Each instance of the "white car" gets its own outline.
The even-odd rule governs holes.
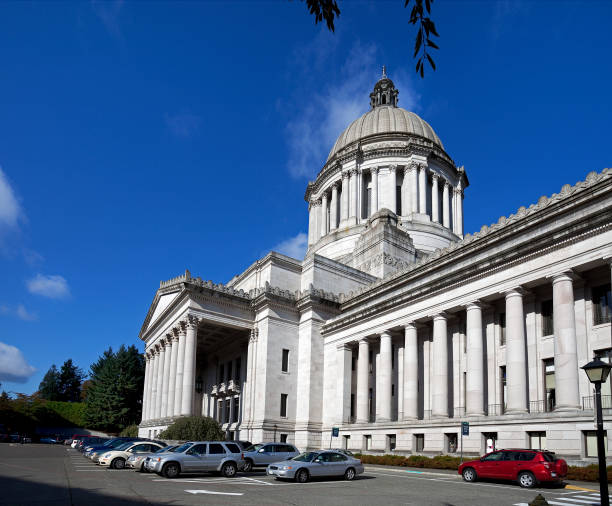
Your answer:
[[[124,469],[126,465],[126,462],[130,456],[140,454],[149,454],[158,450],[164,447],[164,445],[159,443],[146,441],[130,441],[132,442],[127,442],[101,455],[97,463],[102,466],[114,469]]]

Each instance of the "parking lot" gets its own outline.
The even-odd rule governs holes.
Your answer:
[[[591,483],[572,484],[573,488],[548,488],[525,490],[513,484],[490,482],[465,483],[453,472],[430,470],[412,470],[366,466],[366,472],[351,482],[340,480],[323,480],[300,484],[276,481],[262,472],[240,473],[234,478],[228,479],[213,475],[183,476],[171,481],[154,474],[143,474],[128,470],[117,471],[100,468],[76,451],[62,446],[0,444],[0,505],[68,505],[151,504],[156,505],[225,504],[232,505],[255,504],[278,505],[282,504],[303,505],[323,504],[346,505],[368,505],[372,504],[399,505],[525,505],[539,493],[543,494],[551,505],[580,505],[599,504],[598,485]]]

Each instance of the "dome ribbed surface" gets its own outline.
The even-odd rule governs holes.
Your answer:
[[[360,139],[377,134],[394,133],[415,135],[423,137],[433,142],[444,149],[442,142],[428,123],[414,113],[398,107],[386,106],[378,106],[366,113],[350,124],[338,138],[328,156],[328,160],[332,158],[336,153],[348,145]]]

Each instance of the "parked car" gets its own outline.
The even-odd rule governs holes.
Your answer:
[[[105,437],[91,436],[80,440],[74,448],[83,453],[86,447],[104,444],[109,439]]]
[[[559,481],[567,475],[567,464],[565,460],[556,458],[554,452],[526,449],[504,449],[486,454],[478,460],[468,461],[460,465],[458,472],[466,482],[473,482],[480,478],[488,478],[517,481],[521,487],[528,488],[534,487],[538,482],[554,482]]]
[[[106,441],[104,444],[92,446],[89,446],[84,449],[84,456],[85,456],[97,463],[99,456],[107,452],[112,449],[116,448],[123,444],[127,442],[143,440],[141,438],[131,437],[118,437]]]
[[[338,448],[334,448],[329,450],[336,451],[342,453],[343,453],[348,456],[354,456],[353,452],[350,451],[350,450]]]
[[[43,437],[39,439],[40,443],[49,444],[56,444],[59,442],[55,439],[50,437]]]
[[[127,442],[114,449],[110,449],[109,451],[102,454],[98,460],[98,464],[102,466],[107,466],[113,469],[121,469],[125,468],[126,462],[130,456],[140,454],[148,454],[164,448],[166,446],[159,443],[147,441],[133,441],[131,442]]]
[[[233,440],[231,441],[227,441],[230,442],[238,444],[243,451],[247,451],[245,450],[253,445],[252,444],[250,441]]]
[[[156,451],[148,453],[143,453],[133,454],[129,456],[126,462],[126,467],[141,472],[148,472],[148,469],[144,465],[146,461],[149,457],[154,456],[161,453],[173,452],[180,445],[171,445],[160,448]]]
[[[291,459],[269,465],[266,470],[267,474],[273,476],[277,479],[294,479],[296,482],[303,483],[307,482],[310,478],[317,477],[343,476],[347,480],[352,480],[359,474],[364,473],[364,467],[360,460],[337,451],[325,450],[319,451],[305,452]]]
[[[256,467],[265,467],[273,463],[288,460],[300,454],[300,452],[292,445],[285,443],[260,443],[251,446],[245,450],[244,455],[245,465],[243,470],[247,472],[251,471]]]
[[[244,468],[243,454],[239,446],[235,443],[224,441],[214,441],[212,442],[188,442],[178,447],[171,453],[164,453],[149,458],[147,468],[167,478],[175,478],[184,473],[217,472],[228,478],[234,477],[239,469]]]

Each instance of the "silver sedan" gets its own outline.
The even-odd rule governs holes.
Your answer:
[[[297,482],[302,483],[306,482],[311,478],[339,476],[343,476],[345,480],[352,480],[359,474],[364,473],[364,468],[361,461],[352,457],[337,451],[331,451],[321,451],[305,452],[292,459],[272,464],[267,467],[267,474],[273,476],[277,479],[293,479]]]

